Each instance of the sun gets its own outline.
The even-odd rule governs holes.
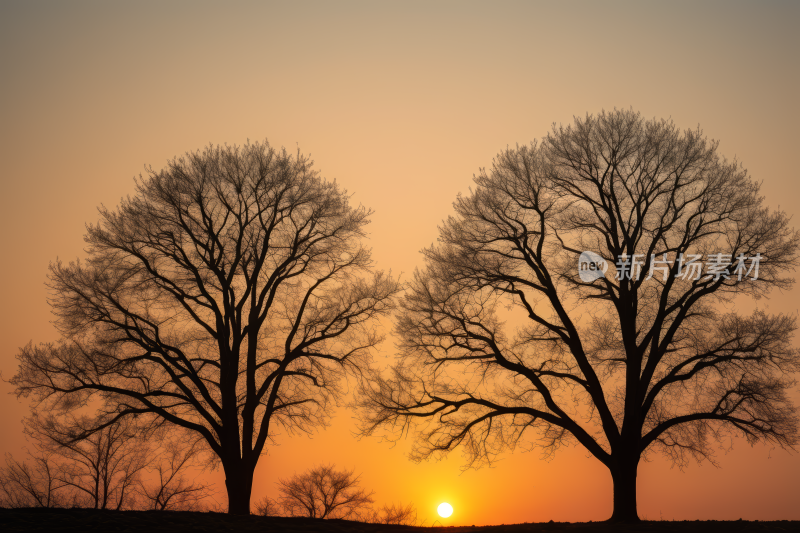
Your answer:
[[[453,508],[450,504],[445,502],[440,504],[437,509],[438,513],[441,517],[446,518],[451,516],[453,512]]]

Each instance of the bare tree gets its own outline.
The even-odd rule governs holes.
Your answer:
[[[416,525],[417,521],[417,511],[412,502],[407,505],[397,504],[385,504],[379,508],[369,507],[360,509],[348,517],[351,520],[367,523],[376,524],[401,525]]]
[[[385,504],[381,509],[377,517],[377,522],[382,524],[397,525],[407,525],[411,526],[416,525],[417,519],[417,511],[413,503],[407,505],[397,504]]]
[[[349,206],[346,192],[319,177],[307,159],[258,143],[237,147],[211,147],[172,161],[165,169],[138,180],[136,196],[124,200],[116,211],[100,208],[101,221],[87,229],[88,261],[50,265],[51,302],[64,341],[56,344],[29,345],[19,352],[20,371],[12,380],[19,395],[30,395],[50,409],[69,409],[101,396],[109,424],[135,414],[159,419],[200,435],[224,468],[230,513],[249,514],[253,472],[268,440],[277,430],[306,431],[328,420],[331,402],[337,401],[344,372],[358,372],[369,364],[372,349],[381,339],[372,320],[390,310],[399,283],[383,273],[370,274],[370,252],[359,244],[371,211]]]
[[[34,507],[60,507],[69,501],[69,495],[65,489],[66,485],[59,479],[57,466],[53,461],[52,455],[41,451],[37,453],[28,453],[31,462],[20,462],[14,459],[10,454],[6,454],[6,465],[0,469],[0,507],[9,508]]]
[[[158,457],[151,466],[150,473],[156,479],[151,483],[140,480],[140,491],[150,508],[154,510],[173,510],[194,511],[202,509],[204,500],[212,495],[211,486],[196,480],[187,479],[188,470],[198,465],[197,460],[202,450],[199,441],[188,441],[181,439],[173,439],[164,443]]]
[[[313,518],[350,518],[371,505],[374,501],[372,493],[358,487],[360,476],[356,476],[354,470],[336,470],[333,465],[320,465],[302,474],[296,474],[288,479],[282,479],[278,481],[280,495],[279,504],[287,516],[305,516]]]
[[[568,442],[578,442],[609,469],[613,480],[613,520],[637,520],[636,483],[638,463],[645,454],[661,451],[681,465],[689,458],[713,459],[712,442],[730,434],[789,447],[797,443],[797,413],[787,394],[800,363],[791,339],[796,327],[796,317],[755,311],[748,316],[721,307],[766,294],[773,288],[788,289],[794,280],[786,275],[797,265],[799,237],[785,213],[765,208],[757,185],[738,164],[721,158],[699,129],[681,132],[669,121],[646,120],[632,111],[616,111],[576,119],[574,125],[555,127],[542,144],[507,149],[475,177],[476,189],[454,203],[456,214],[441,226],[439,244],[424,250],[426,268],[416,272],[396,323],[402,353],[390,376],[375,375],[361,386],[362,432],[396,438],[422,420],[413,457],[417,459],[463,447],[475,466],[518,444],[540,446],[547,455]]]
[[[130,419],[121,419],[110,425],[104,425],[96,420],[85,417],[70,417],[58,421],[54,416],[43,418],[35,414],[25,421],[26,433],[36,441],[38,447],[48,452],[55,459],[55,476],[59,483],[74,490],[77,504],[98,509],[117,509],[129,508],[134,505],[141,472],[148,466],[152,450],[148,445],[145,432]],[[97,426],[104,426],[99,431],[92,431]]]
[[[261,516],[280,516],[282,515],[280,504],[275,500],[265,495],[256,505],[256,509],[255,514]]]

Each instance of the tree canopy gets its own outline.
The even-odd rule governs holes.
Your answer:
[[[100,222],[86,227],[87,260],[50,265],[51,304],[64,339],[60,343],[27,346],[19,353],[20,369],[12,381],[20,395],[33,395],[40,408],[67,411],[95,399],[102,400],[101,414],[107,425],[127,416],[145,416],[201,435],[208,450],[219,459],[225,472],[230,512],[248,513],[253,470],[268,441],[277,430],[306,431],[327,421],[331,404],[340,398],[339,384],[347,372],[359,373],[370,365],[370,352],[382,339],[374,320],[390,311],[399,283],[383,272],[373,273],[370,251],[361,244],[371,211],[364,207],[351,207],[346,191],[319,176],[308,158],[258,142],[239,147],[210,147],[173,160],[163,169],[138,179],[135,193],[114,210],[100,207]]]
[[[649,453],[662,452],[682,465],[688,458],[713,459],[712,443],[728,433],[790,447],[798,442],[797,413],[787,393],[795,383],[792,374],[800,369],[800,354],[792,344],[796,316],[740,311],[741,302],[792,286],[800,239],[785,213],[766,208],[758,186],[737,161],[727,161],[699,129],[680,131],[670,120],[646,120],[633,111],[617,110],[575,119],[574,124],[554,127],[542,142],[507,149],[475,177],[475,189],[455,200],[455,213],[440,226],[439,242],[423,251],[425,266],[415,272],[395,323],[401,354],[388,375],[377,373],[361,389],[362,432],[394,438],[413,428],[420,429],[412,457],[419,459],[461,448],[466,452],[469,466],[492,460],[499,453],[523,443],[540,447],[547,455],[566,443],[578,442],[609,469],[614,483],[614,520],[637,520],[636,481],[638,462]]]

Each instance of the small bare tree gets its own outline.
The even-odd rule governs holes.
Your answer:
[[[255,514],[261,516],[281,516],[282,514],[281,508],[279,503],[275,500],[267,496],[266,496],[257,503],[255,507],[256,509]]]
[[[92,429],[103,425],[96,420],[85,417],[72,417],[59,420],[52,416],[43,418],[36,414],[25,420],[26,432],[43,450],[47,450],[57,462],[54,475],[60,484],[76,491],[76,503],[97,509],[120,509],[133,507],[136,496],[136,490],[141,472],[148,466],[151,451],[141,427],[134,424],[132,419],[121,419],[96,431]]]
[[[53,460],[53,454],[38,451],[37,453],[28,452],[30,461],[18,462],[10,454],[6,454],[6,465],[0,469],[0,507],[9,508],[34,507],[60,507],[69,501],[67,486],[58,476],[58,467]]]
[[[417,511],[412,502],[404,506],[401,504],[385,504],[381,509],[377,517],[377,522],[382,524],[397,525],[416,525],[417,521]]]
[[[173,439],[165,442],[158,451],[157,457],[151,464],[149,471],[154,480],[150,482],[140,481],[140,492],[150,508],[154,510],[174,510],[193,511],[201,509],[204,500],[212,494],[211,485],[187,477],[189,470],[198,465],[198,458],[202,452],[200,442],[181,439]]]
[[[336,470],[334,465],[324,465],[315,467],[303,474],[296,474],[288,479],[282,479],[278,481],[280,495],[279,502],[285,514],[291,516],[305,516],[313,518],[350,518],[371,505],[375,501],[372,497],[375,492],[369,492],[358,487],[360,476],[356,476],[354,470]]]
[[[372,507],[361,509],[349,517],[352,520],[366,523],[375,524],[404,525],[416,525],[417,521],[417,511],[412,502],[407,505],[397,504],[385,504],[379,508]]]

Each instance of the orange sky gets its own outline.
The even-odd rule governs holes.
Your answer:
[[[4,2],[0,3],[0,208],[2,235],[0,331],[0,369],[6,379],[15,373],[17,348],[24,344],[55,339],[44,284],[48,263],[58,257],[69,260],[82,255],[84,223],[96,220],[97,205],[116,206],[146,164],[160,169],[168,158],[208,145],[268,138],[271,144],[310,153],[322,175],[339,181],[360,202],[375,210],[370,238],[379,267],[408,274],[421,264],[419,250],[431,244],[458,191],[467,192],[473,174],[503,148],[542,137],[553,123],[615,107],[632,107],[648,117],[671,118],[682,128],[701,126],[709,137],[721,140],[720,153],[739,159],[762,185],[768,203],[797,216],[800,179],[796,159],[800,137],[800,73],[798,66],[800,3],[719,2],[666,4],[494,2],[233,2]],[[363,486],[374,489],[379,503],[414,501],[427,525],[434,522],[436,505],[449,500],[456,512],[443,525],[606,519],[611,513],[611,480],[607,470],[580,448],[565,449],[547,463],[536,452],[508,454],[494,468],[460,473],[460,452],[443,461],[416,464],[406,461],[407,442],[394,447],[372,440],[354,441],[349,432],[355,427],[349,413],[341,409],[329,429],[312,437],[283,438],[257,468],[253,501],[275,492],[274,480],[324,461],[363,472]],[[692,464],[682,473],[660,458],[639,467],[639,514],[649,519],[800,519],[800,455],[736,442],[732,451],[718,454],[722,468]],[[0,387],[0,452],[21,453],[21,420],[28,408],[5,393],[12,389],[3,382]],[[768,300],[769,311],[798,311],[796,291]],[[383,344],[383,355],[392,355],[392,341]]]

